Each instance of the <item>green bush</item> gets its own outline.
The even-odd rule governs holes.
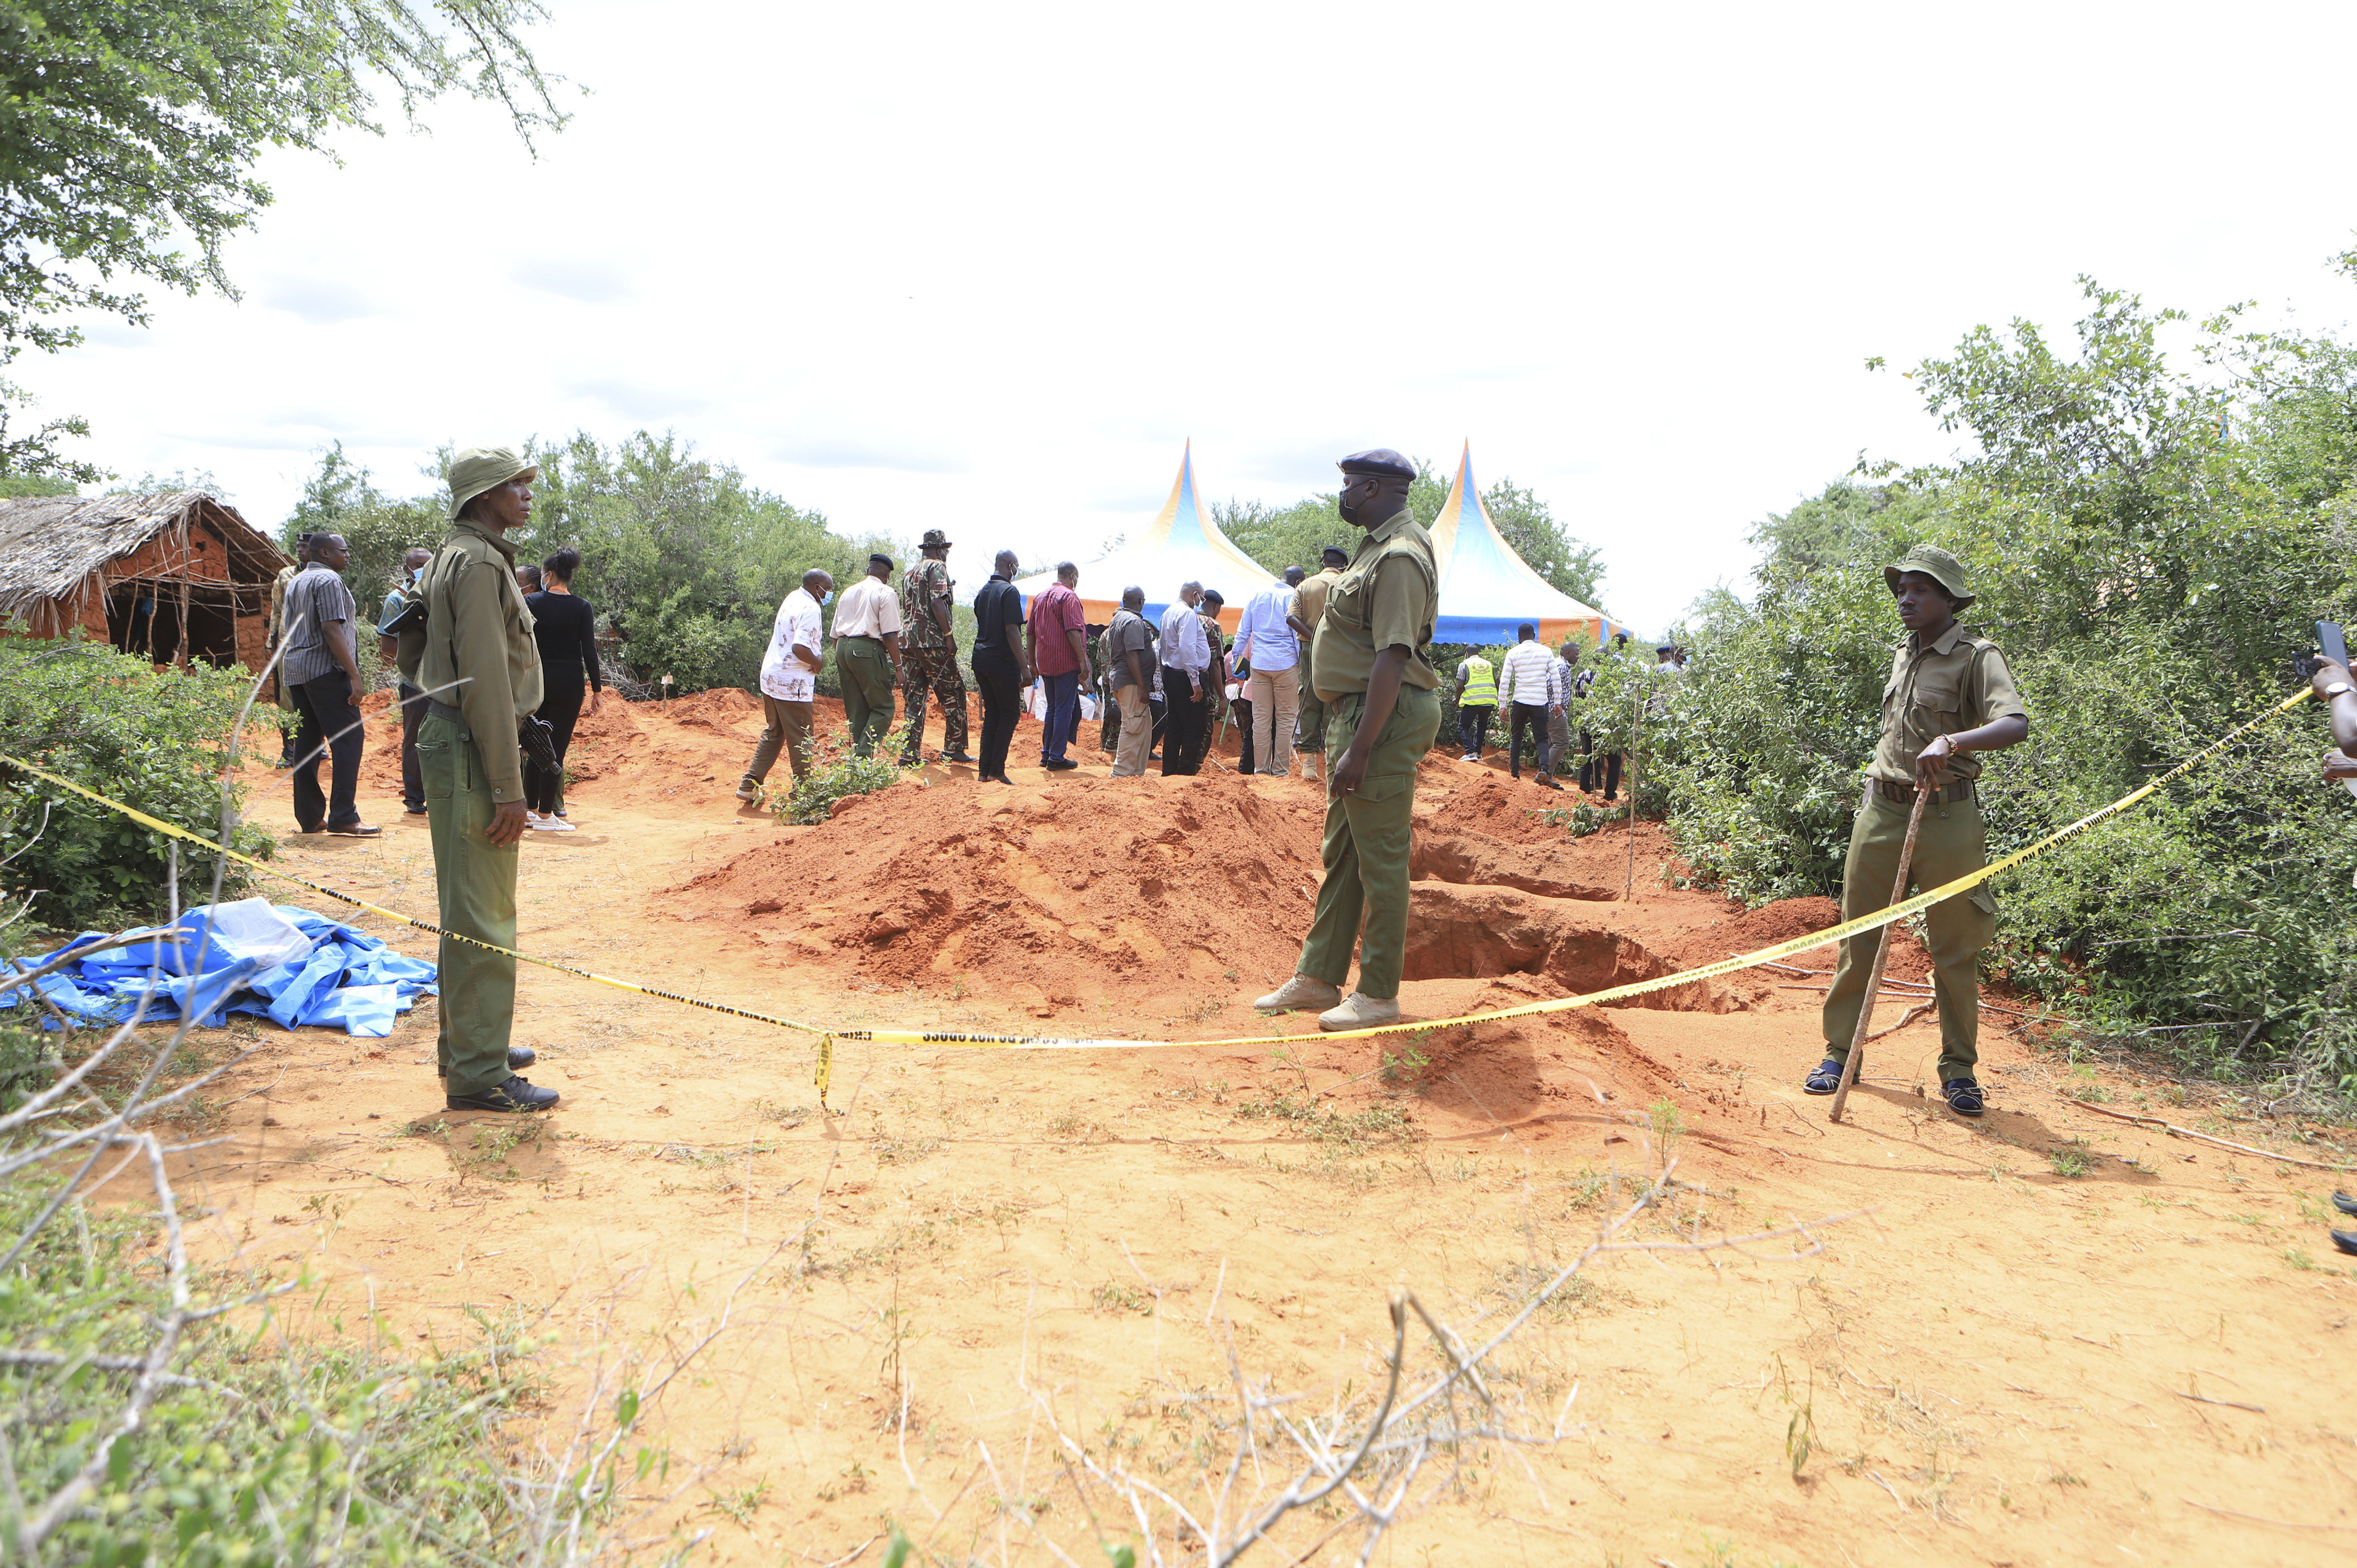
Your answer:
[[[883,756],[865,757],[845,757],[829,764],[817,766],[772,808],[784,822],[794,824],[817,824],[830,820],[835,802],[842,799],[888,789],[911,777],[912,772]]]
[[[0,749],[212,840],[220,834],[222,751],[252,682],[244,672],[200,667],[154,671],[145,661],[78,639],[51,640],[0,637]],[[166,912],[167,836],[29,774],[0,765],[0,890],[12,899],[38,893],[32,918],[51,929],[113,929],[155,918]],[[217,858],[183,843],[179,864],[184,903],[204,902]],[[246,756],[274,756],[280,712],[258,703],[247,716]],[[241,824],[231,847],[259,858],[275,843],[265,831]],[[247,880],[231,862],[223,894],[236,897]]]

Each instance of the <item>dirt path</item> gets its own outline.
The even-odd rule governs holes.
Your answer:
[[[1492,1375],[1501,1402],[1562,1442],[1482,1452],[1377,1558],[1406,1563],[2349,1563],[2357,1539],[2357,1281],[2323,1236],[2330,1175],[2172,1140],[2095,1114],[2088,1099],[2199,1121],[2159,1087],[2070,1069],[1989,1023],[1983,1049],[1995,1109],[1975,1125],[1922,1097],[1937,1029],[1921,1023],[1878,1046],[1846,1128],[1796,1088],[1818,1045],[1809,977],[1767,976],[1628,1007],[1448,1030],[1393,1068],[1366,1042],[1054,1053],[837,1046],[832,1118],[816,1114],[808,1038],[525,970],[518,1031],[566,1100],[542,1133],[440,1114],[429,1004],[383,1042],[274,1031],[235,1085],[203,1183],[213,1244],[285,1273],[309,1263],[337,1305],[369,1301],[405,1337],[464,1337],[469,1311],[547,1316],[558,1377],[549,1425],[516,1444],[561,1444],[576,1399],[630,1356],[651,1367],[726,1322],[660,1399],[646,1430],[669,1464],[640,1485],[634,1536],[709,1536],[717,1561],[835,1563],[896,1520],[942,1562],[1101,1562],[1055,1434],[1196,1496],[1204,1406],[1230,1385],[1226,1359],[1322,1402],[1380,1374],[1394,1285],[1468,1333],[1586,1240],[1664,1141],[1694,1186],[1643,1236],[1738,1234],[1849,1213],[1797,1262],[1785,1240],[1731,1253],[1611,1256],[1514,1337]],[[1308,785],[1227,776],[1131,782],[1036,772],[1037,725],[1018,734],[1012,790],[945,769],[802,831],[740,815],[728,791],[759,725],[748,699],[720,693],[587,725],[573,834],[526,843],[521,924],[531,952],[849,1029],[882,1024],[1187,1039],[1263,1033],[1244,1004],[1288,968],[1315,889],[1318,803]],[[1412,976],[1408,1009],[1431,1017],[1705,961],[1823,918],[1807,906],[1751,913],[1660,886],[1660,839],[1640,832],[1635,903],[1618,900],[1629,844],[1613,830],[1576,841],[1527,813],[1564,800],[1452,761],[1427,768]],[[430,917],[427,835],[388,800],[383,743],[366,799],[392,822],[382,841],[285,842],[291,870]],[[1255,1561],[1286,1562],[1328,1527],[1300,1517]],[[1304,1560],[1353,1561],[1348,1534]]]

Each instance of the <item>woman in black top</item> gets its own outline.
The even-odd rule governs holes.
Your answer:
[[[542,589],[525,599],[535,618],[534,635],[543,665],[544,699],[538,714],[554,730],[554,750],[562,764],[582,710],[586,682],[590,713],[599,710],[602,686],[595,639],[595,611],[571,591],[570,583],[582,560],[578,550],[567,546],[548,556],[541,565]],[[574,826],[563,817],[562,774],[549,775],[527,758],[524,774],[530,827],[540,831],[571,832]]]

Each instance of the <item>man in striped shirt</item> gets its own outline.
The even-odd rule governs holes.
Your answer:
[[[1518,627],[1519,642],[1503,659],[1499,680],[1499,703],[1511,714],[1510,773],[1519,779],[1525,728],[1529,729],[1535,757],[1536,781],[1544,787],[1560,789],[1549,769],[1547,726],[1550,707],[1559,702],[1555,670],[1555,655],[1536,639],[1535,627],[1526,622]]]

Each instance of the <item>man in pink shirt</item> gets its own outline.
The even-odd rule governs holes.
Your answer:
[[[1057,564],[1057,582],[1036,596],[1026,620],[1025,634],[1032,665],[1045,683],[1047,703],[1041,766],[1050,771],[1071,770],[1080,766],[1064,756],[1073,728],[1080,677],[1087,666],[1085,615],[1076,593],[1078,568],[1070,561]]]

